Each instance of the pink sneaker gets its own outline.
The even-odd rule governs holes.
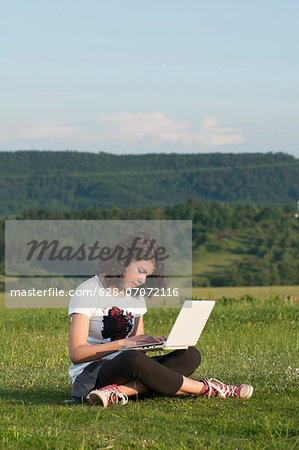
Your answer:
[[[99,389],[93,390],[87,395],[86,399],[90,405],[100,405],[104,407],[104,408],[112,404],[124,405],[128,402],[128,398],[126,394],[122,394],[118,389],[117,385],[109,385]]]
[[[249,399],[252,395],[253,391],[253,387],[247,384],[235,385],[229,385],[225,384],[218,380],[214,378],[209,379],[205,378],[198,381],[204,383],[205,389],[202,393],[198,394],[201,396],[224,398],[244,398]]]

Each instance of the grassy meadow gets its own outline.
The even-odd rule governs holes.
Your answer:
[[[223,297],[232,297],[236,299],[239,299],[244,296],[248,295],[261,300],[268,299],[276,296],[285,297],[291,297],[295,300],[299,300],[299,285],[295,286],[259,286],[241,287],[237,286],[225,287],[200,287],[192,288],[192,292],[194,297],[202,300],[207,299],[212,299],[216,300]]]
[[[223,381],[233,383],[249,382],[254,386],[254,394],[250,400],[225,399],[200,399],[195,396],[165,397],[132,400],[123,407],[113,406],[107,409],[63,402],[69,397],[71,387],[68,375],[68,342],[69,320],[66,309],[0,309],[1,340],[0,344],[2,357],[0,375],[1,396],[0,417],[0,448],[98,449],[115,448],[201,448],[250,449],[297,448],[296,410],[299,406],[296,383],[298,372],[298,330],[297,326],[298,306],[293,295],[258,298],[248,294],[244,295],[238,300],[230,295],[219,298],[198,344],[202,357],[202,364],[192,376],[196,379],[205,376],[218,378]],[[168,333],[177,314],[177,309],[153,309],[148,312],[145,320],[146,332],[156,335]],[[200,288],[200,298],[206,297]]]

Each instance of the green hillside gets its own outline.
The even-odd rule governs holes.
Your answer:
[[[124,209],[113,207],[106,209],[91,209],[79,211],[53,213],[49,209],[40,210],[33,209],[25,211],[19,215],[17,219],[34,220],[38,219],[45,220],[53,219],[60,220],[111,220],[115,219],[124,220],[192,220],[193,272],[193,287],[224,286],[254,286],[299,285],[299,259],[298,255],[299,241],[299,219],[296,209],[289,206],[282,208],[276,206],[268,207],[259,207],[251,205],[226,205],[219,203],[202,203],[192,199],[186,203],[172,207],[134,210],[130,208]],[[2,274],[4,269],[4,221],[0,221],[0,267]]]
[[[0,152],[0,164],[2,173],[0,191],[1,198],[0,213],[2,217],[7,214],[12,215],[29,208],[48,208],[54,211],[61,211],[91,208],[105,208],[113,205],[124,208],[164,207],[186,202],[190,197],[204,202],[219,201],[225,203],[251,203],[259,205],[283,205],[287,203],[295,204],[299,196],[299,160],[283,153],[271,154],[254,153],[250,154],[199,154],[181,155],[177,154],[113,155],[103,153],[95,154],[74,152],[30,151]]]

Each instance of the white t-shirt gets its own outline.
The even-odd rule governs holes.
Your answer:
[[[104,288],[98,276],[94,276],[78,286],[72,298],[71,296],[68,315],[71,317],[73,313],[78,313],[86,315],[90,318],[87,345],[100,344],[110,342],[114,340],[127,338],[133,332],[135,324],[135,318],[139,317],[145,314],[147,310],[146,303],[144,297],[135,297],[126,295],[125,297],[119,298],[112,295]],[[71,364],[69,371],[70,377],[73,383],[78,375],[82,372],[84,368],[94,361],[77,364]],[[121,353],[118,351],[101,358],[101,360],[111,359]]]

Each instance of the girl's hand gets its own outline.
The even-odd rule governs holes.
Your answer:
[[[156,342],[163,342],[167,340],[168,339],[164,336],[157,336],[159,337],[155,337]]]
[[[120,343],[121,347],[132,347],[145,344],[155,343],[164,341],[165,339],[163,336],[155,337],[147,335],[139,335],[135,336],[120,340],[121,341]]]

